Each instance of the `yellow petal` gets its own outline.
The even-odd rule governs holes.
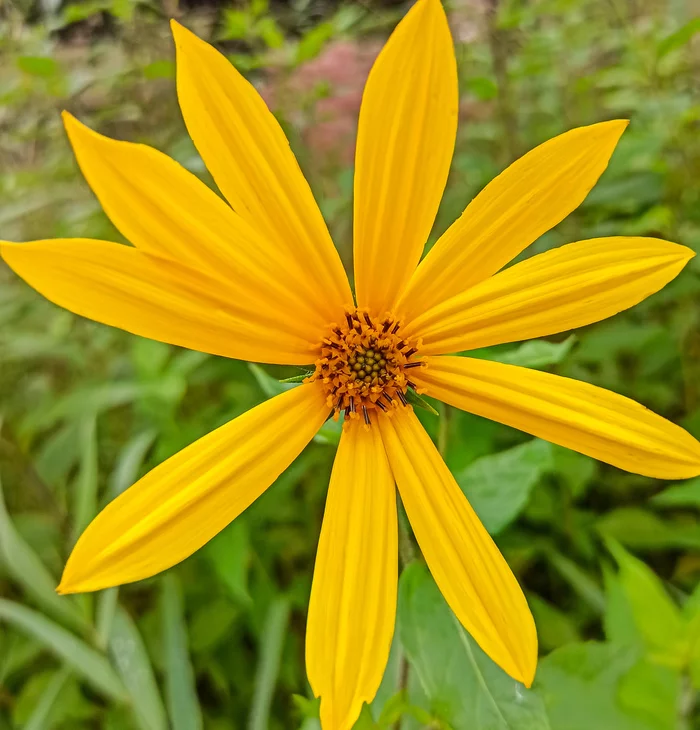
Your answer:
[[[540,254],[507,269],[427,311],[407,326],[405,333],[423,338],[421,352],[427,355],[448,353],[545,336],[577,328],[609,317],[638,303],[660,289],[675,277],[695,254],[686,247],[658,239],[611,237],[577,242]]]
[[[534,677],[537,658],[537,640],[534,622],[521,589],[500,552],[472,509],[431,440],[410,408],[403,408],[379,419],[382,437],[402,501],[419,545],[437,585],[456,616],[482,649],[513,678],[530,686]]]
[[[539,237],[557,224],[580,205],[605,169],[617,143],[628,122],[622,119],[571,130],[542,144],[515,162],[496,178],[471,202],[462,215],[439,240],[421,263],[404,292],[397,310],[410,319],[454,296],[494,274]]]
[[[177,88],[180,105],[190,135],[218,186],[235,211],[287,258],[295,257],[313,283],[314,303],[327,322],[338,321],[343,315],[343,307],[353,302],[347,278],[322,216],[281,128],[254,87],[215,49],[176,22],[171,22],[177,53]],[[271,259],[279,270],[286,274],[276,255]]]
[[[449,170],[456,135],[458,100],[456,64],[452,40],[445,15],[439,0],[418,0],[395,30],[374,64],[365,87],[359,119],[354,184],[354,248],[356,292],[359,306],[368,307],[379,316],[391,307],[414,271],[434,222]]]
[[[584,382],[516,366],[470,358],[443,356],[426,358],[428,366],[411,377],[430,395],[456,407],[510,426],[634,473],[665,479],[686,479],[700,474],[700,443],[684,430],[628,398]]]
[[[298,259],[266,240],[201,181],[167,156],[145,145],[112,140],[89,129],[69,114],[64,112],[64,122],[82,172],[113,223],[129,241],[145,252],[171,259],[203,271],[213,278],[221,278],[228,295],[241,299],[265,299],[271,309],[291,310],[308,325],[310,341],[319,342],[325,331],[327,319],[314,308],[315,285]]]
[[[139,580],[156,574],[187,558],[225,527],[263,493],[300,453],[326,419],[329,411],[320,387],[310,384],[300,386],[267,401],[200,439],[161,464],[105,507],[82,534],[69,558],[58,590],[62,593],[86,592]]]
[[[364,703],[373,700],[383,676],[393,635],[396,608],[398,550],[395,487],[379,432],[376,428],[367,430],[357,422],[349,422],[343,432],[332,472],[315,567],[307,625],[306,660],[309,680],[315,695],[321,698],[321,722],[323,730],[351,730]]]
[[[173,261],[156,257],[125,245],[86,239],[59,239],[18,244],[0,242],[0,255],[15,272],[49,300],[75,313],[138,335],[195,350],[232,358],[280,364],[307,364],[315,359],[315,346],[306,337],[308,329],[294,314],[266,307],[264,301],[236,297],[217,280]]]

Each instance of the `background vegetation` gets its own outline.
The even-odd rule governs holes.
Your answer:
[[[313,562],[337,431],[320,436],[264,496],[203,550],[161,577],[93,595],[59,598],[53,590],[75,538],[102,506],[165,457],[277,391],[285,369],[256,367],[150,342],[80,319],[46,302],[0,265],[0,504],[0,728],[146,730],[318,728],[317,710],[304,675],[303,638]],[[479,418],[442,408],[440,417],[420,414],[466,493],[505,553],[526,591],[538,626],[542,655],[534,689],[526,692],[494,666],[459,627],[410,544],[404,547],[397,632],[381,692],[357,723],[359,728],[486,730],[677,730],[700,727],[696,699],[700,683],[700,480],[671,485],[625,473]],[[254,0],[204,4],[174,0],[0,0],[0,237],[11,240],[77,235],[120,240],[80,176],[59,121],[63,107],[106,135],[153,144],[209,180],[185,133],[176,102],[168,18],[174,16],[220,46],[260,87],[287,130],[346,262],[350,266],[352,143],[362,83],[381,42],[405,10],[406,3]],[[611,234],[655,235],[700,249],[700,19],[691,0],[457,0],[449,5],[460,68],[462,121],[450,182],[434,235],[446,227],[480,188],[519,153],[573,126],[624,116],[632,120],[608,171],[580,209],[526,252],[526,256],[572,240]],[[673,284],[630,312],[562,338],[484,351],[482,356],[567,374],[627,394],[700,435],[700,268],[697,258]]]

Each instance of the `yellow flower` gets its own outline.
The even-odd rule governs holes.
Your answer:
[[[639,302],[675,277],[694,253],[681,246],[652,238],[607,238],[572,243],[497,272],[578,206],[602,173],[627,122],[612,121],[575,129],[540,145],[506,170],[481,192],[420,262],[445,185],[456,136],[458,98],[455,51],[439,0],[418,0],[386,44],[369,75],[360,113],[354,187],[354,245],[356,300],[323,220],[282,131],[256,91],[216,50],[174,22],[178,96],[188,131],[229,206],[191,174],[153,148],[102,138],[66,114],[66,127],[82,170],[110,218],[134,247],[93,240],[60,240],[0,245],[1,254],[12,269],[50,300],[78,314],[157,340],[231,358],[296,365],[317,362],[311,381],[277,396],[209,434],[159,466],[105,508],[82,535],[68,561],[59,590],[64,593],[95,590],[152,576],[188,557],[239,515],[289,466],[333,411],[345,410],[345,425],[331,476],[310,601],[306,653],[310,684],[320,700],[323,730],[347,730],[376,691],[384,670],[394,629],[397,582],[397,521],[395,483],[430,571],[453,611],[486,653],[513,677],[530,686],[536,668],[537,644],[534,623],[519,585],[405,399],[409,386],[456,406],[634,472],[670,480],[700,474],[700,444],[686,432],[625,397],[555,375],[448,353],[558,333],[608,317]]]

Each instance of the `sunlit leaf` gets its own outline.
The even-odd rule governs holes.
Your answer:
[[[688,653],[687,625],[678,606],[671,599],[661,581],[645,563],[633,556],[613,540],[609,539],[607,544],[620,568],[619,579],[632,611],[633,619],[652,658],[659,663],[680,668],[685,663]]]

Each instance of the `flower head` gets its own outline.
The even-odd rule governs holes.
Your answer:
[[[688,433],[628,399],[588,384],[515,366],[448,354],[558,333],[608,317],[641,301],[675,277],[694,254],[685,247],[652,238],[604,238],[573,243],[499,270],[579,205],[602,173],[627,122],[611,121],[574,129],[533,149],[490,183],[420,261],[447,179],[456,133],[458,100],[455,56],[440,0],[418,0],[392,35],[371,71],[362,101],[356,151],[354,211],[355,298],[323,219],[280,127],[253,87],[214,49],[175,22],[178,96],[188,130],[227,203],[176,163],[150,147],[102,138],[66,113],[65,124],[82,171],[114,224],[134,246],[79,239],[0,244],[0,253],[9,266],[47,298],[76,313],[157,340],[230,358],[316,367],[307,381],[224,425],[161,464],[106,507],[83,533],[65,567],[60,592],[90,591],[151,576],[190,556],[253,502],[298,455],[330,414],[345,414],[345,423],[331,477],[313,580],[306,644],[308,676],[320,703],[323,730],[348,730],[380,684],[393,634],[397,583],[397,519],[395,485],[432,574],[454,613],[488,655],[514,678],[530,686],[536,668],[537,642],[533,620],[520,587],[407,402],[410,388],[633,472],[661,478],[685,478],[700,474],[700,445]]]

